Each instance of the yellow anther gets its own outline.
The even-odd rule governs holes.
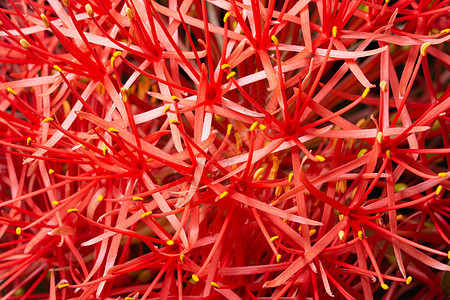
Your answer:
[[[179,125],[182,123],[180,121],[176,120],[170,120],[170,122],[168,123],[175,125]]]
[[[152,211],[150,211],[143,213],[141,216],[141,218],[145,218],[151,215],[152,213]]]
[[[196,274],[192,274],[192,276],[191,277],[194,282],[199,282],[199,278]]]
[[[134,19],[135,17],[135,15],[132,9],[128,8],[127,7],[125,11],[130,20]]]
[[[342,230],[338,232],[338,236],[341,241],[345,241],[345,232]]]
[[[385,3],[389,3],[391,1],[389,0],[385,0]]]
[[[270,241],[273,242],[278,239],[279,239],[279,236],[274,236],[270,238]]]
[[[26,141],[27,146],[30,146],[32,142],[32,138],[30,137],[28,137]]]
[[[276,197],[280,196],[283,188],[282,186],[278,186],[278,188],[277,186],[274,193]]]
[[[422,44],[420,48],[420,53],[422,56],[426,56],[427,55],[427,51],[431,44],[430,42],[425,42],[427,43]]]
[[[227,135],[230,135],[231,133],[232,128],[233,128],[232,124],[228,124],[227,127]]]
[[[52,175],[55,171],[53,169],[49,169],[48,172],[48,174]]]
[[[361,97],[364,99],[365,98],[366,98],[370,90],[370,88],[366,88],[363,92]]]
[[[438,176],[443,178],[447,177],[447,173],[445,172],[440,172],[439,174],[438,172]]]
[[[32,46],[24,39],[22,39],[21,38],[20,43],[23,48],[27,49]]]
[[[272,166],[272,170],[273,170],[277,171],[279,167],[279,158],[277,156],[273,156],[272,159],[273,164]]]
[[[70,5],[70,0],[62,0],[63,3],[65,7],[69,7]]]
[[[376,136],[376,138],[379,144],[381,144],[383,141],[383,134],[382,132],[378,132]]]
[[[412,279],[412,276],[408,276],[405,283],[407,284],[405,285],[409,285],[412,281],[413,277]]]
[[[283,222],[287,224],[287,219],[283,219]]]
[[[49,123],[53,121],[54,121],[54,119],[50,117],[46,118],[42,121],[45,123]]]
[[[20,227],[16,227],[16,233],[17,235],[21,235],[22,230],[21,229]]]
[[[315,234],[317,232],[316,229],[312,229],[309,231],[309,235],[311,236]]]
[[[225,13],[225,15],[223,19],[223,22],[226,23],[231,14],[232,13],[229,12]]]
[[[128,100],[128,89],[127,89],[123,87],[120,89],[121,93],[123,102],[127,102]]]
[[[91,5],[90,4],[86,4],[85,7],[86,13],[87,11],[88,16],[92,18],[94,15],[94,13]]]
[[[59,202],[55,200],[53,201],[52,202],[53,207],[54,206],[58,206],[59,204]]]
[[[384,80],[382,80],[379,85],[382,91],[382,92],[386,92],[387,88],[387,82]]]
[[[301,225],[298,227],[298,231],[301,231],[302,230],[302,226]]]
[[[448,251],[448,259],[450,259],[450,251]]]
[[[279,45],[279,41],[277,37],[274,35],[272,35],[271,38],[272,42],[276,45]]]
[[[369,149],[361,149],[358,154],[357,157],[358,158],[359,158],[365,154],[368,150]]]
[[[439,185],[436,190],[436,195],[439,195],[441,192],[443,188],[443,186],[441,185]]]
[[[67,213],[75,213],[79,211],[78,209],[74,208],[70,209],[69,210],[68,208]]]
[[[214,118],[218,123],[219,121],[219,123],[224,121],[226,118],[223,116],[216,114],[214,114]]]
[[[7,90],[7,92],[11,94],[16,96],[17,95],[17,91],[16,93],[12,88],[8,87]]]
[[[267,127],[265,125],[261,124],[260,123],[259,128],[261,131],[265,131]]]
[[[389,158],[393,157],[392,156],[391,151],[389,150],[386,151],[386,156]]]
[[[117,133],[115,134],[119,133],[119,130],[115,128],[110,127],[107,131],[111,133]]]
[[[222,199],[226,197],[229,193],[228,191],[224,191],[224,192],[220,194],[219,199]]]
[[[136,300],[134,298],[130,297],[125,297],[125,300]]]
[[[262,168],[262,167],[258,169],[257,169],[254,174],[253,179],[254,181],[257,180],[258,177],[264,173],[265,169],[266,168]]]
[[[333,26],[332,31],[332,33],[333,37],[337,37],[337,26]]]
[[[250,127],[250,131],[251,131],[255,130],[258,125],[258,123],[256,120]]]
[[[110,63],[111,67],[114,67],[116,58],[115,57],[111,57]]]
[[[441,33],[442,34],[449,34],[450,32],[450,28],[446,28],[448,29],[441,30],[440,34]]]
[[[44,23],[45,28],[49,28],[50,23],[47,17],[43,14],[40,15],[40,16],[42,20]]]
[[[226,77],[227,81],[228,80],[232,78],[237,74],[235,73],[237,72],[233,71],[229,73]]]
[[[281,260],[281,254],[278,254],[276,257],[276,261],[279,263]]]
[[[289,172],[288,178],[288,182],[291,183],[293,179],[294,175],[295,174],[291,172],[290,174]]]
[[[171,100],[178,103],[179,101],[180,103],[180,100],[177,96],[173,95],[171,96]]]
[[[400,192],[406,189],[407,187],[408,189],[408,185],[404,183],[401,182],[394,185],[394,191],[396,192]]]
[[[67,287],[71,285],[69,284],[61,284],[57,286],[58,289],[62,289]]]
[[[142,197],[134,196],[132,198],[133,201],[143,201],[144,199]]]
[[[103,154],[105,157],[108,153],[108,147],[105,146],[103,149]]]
[[[364,233],[362,231],[358,231],[358,236],[360,240],[363,240],[364,238]]]
[[[180,254],[180,256],[179,257],[181,262],[184,263],[185,263],[185,255],[184,254]]]
[[[340,222],[344,217],[344,215],[343,214],[339,214],[338,219],[339,217]]]
[[[388,290],[389,288],[389,286],[387,284],[383,283],[382,285],[381,283],[381,288],[384,290]]]
[[[231,68],[231,65],[227,64],[222,64],[221,67],[222,71],[223,70]]]
[[[164,108],[163,112],[166,113],[170,110],[170,105],[166,105]]]
[[[166,243],[167,245],[172,246],[175,244],[173,240],[168,240]]]
[[[113,57],[117,58],[118,57],[122,55],[122,51],[116,51],[113,53]]]
[[[314,157],[320,162],[324,162],[325,160],[325,158],[323,156],[317,155]]]
[[[403,216],[404,215],[400,214],[396,216],[397,221],[399,221],[403,220]]]
[[[211,286],[216,288],[219,289],[220,287],[217,283],[213,282],[209,283],[211,284]]]
[[[58,72],[62,73],[63,71],[58,65],[54,65],[53,68]]]

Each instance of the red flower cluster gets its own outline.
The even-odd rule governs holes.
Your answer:
[[[428,299],[449,297],[450,200],[449,196],[450,128],[449,1],[374,1],[176,0],[160,1],[138,0],[10,0],[0,2],[0,292],[4,299],[323,299],[333,296],[337,299]]]

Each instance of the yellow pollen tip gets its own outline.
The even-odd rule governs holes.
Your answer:
[[[229,80],[235,76],[237,74],[235,73],[237,72],[233,71],[229,73],[226,77],[227,80]]]
[[[383,283],[382,285],[381,283],[381,288],[384,290],[388,290],[389,288],[389,286],[387,284]]]
[[[42,121],[45,123],[49,123],[53,121],[54,121],[54,119],[50,117],[46,118]]]
[[[233,128],[232,124],[228,124],[227,127],[227,135],[230,135],[231,133],[232,128]]]
[[[28,147],[29,146],[30,146],[32,142],[32,141],[31,137],[28,137],[26,142]]]
[[[332,31],[332,33],[333,37],[337,37],[337,26],[333,26]]]
[[[413,277],[412,279],[412,276],[408,276],[405,283],[407,284],[405,285],[409,285],[412,281]]]
[[[90,4],[86,4],[85,7],[86,13],[87,11],[88,16],[92,18],[94,15],[93,9],[91,5]]]
[[[253,177],[253,180],[257,180],[257,178],[261,175],[262,175],[265,170],[265,168],[260,168],[256,170]]]
[[[386,156],[389,158],[393,157],[392,156],[391,151],[389,150],[386,151]]]
[[[12,88],[8,87],[7,90],[7,92],[11,94],[16,96],[17,95],[17,91],[16,93]]]
[[[400,214],[396,216],[397,221],[401,221],[403,219],[403,215]]]
[[[59,204],[59,202],[55,200],[53,201],[52,202],[53,207],[54,206],[58,206]]]
[[[179,125],[182,123],[180,121],[176,120],[170,120],[170,122],[168,123],[175,125]]]
[[[129,18],[130,19],[134,19],[135,17],[135,15],[132,9],[128,8],[125,10],[125,11],[127,15]]]
[[[387,83],[384,79],[383,81],[381,81],[379,85],[382,91],[382,92],[386,92],[387,88]]]
[[[312,229],[309,231],[309,235],[311,236],[315,234],[317,232],[316,229]]]
[[[251,131],[255,130],[258,125],[258,122],[257,121],[253,123],[250,127],[250,131]]]
[[[123,102],[127,102],[128,100],[128,89],[127,89],[123,87],[120,89],[121,93]]]
[[[23,48],[27,49],[32,46],[24,39],[22,39],[21,38],[20,43]]]
[[[117,58],[118,57],[122,55],[122,51],[116,51],[113,53],[113,57]]]
[[[436,195],[439,195],[441,192],[443,188],[443,186],[441,185],[439,185],[436,190]]]
[[[345,241],[345,232],[342,230],[338,232],[338,236],[341,241]]]
[[[317,155],[314,157],[320,162],[324,162],[325,160],[325,158],[323,156]]]
[[[136,300],[134,298],[130,297],[125,297],[125,300]]]
[[[170,105],[166,105],[164,108],[163,112],[166,113],[170,110]]]
[[[48,172],[48,174],[52,175],[55,171],[53,169],[49,169]]]
[[[438,172],[438,176],[443,178],[447,177],[447,173],[445,172],[440,172],[439,174]]]
[[[192,274],[191,279],[192,277],[192,279],[195,283],[199,282],[199,278],[196,274]]]
[[[135,196],[131,198],[133,199],[131,200],[136,201],[141,201],[145,200],[141,197]]]
[[[43,22],[44,22],[44,26],[45,28],[49,28],[50,23],[47,17],[43,14],[40,15],[40,16]]]
[[[364,235],[362,231],[358,231],[358,236],[360,240],[363,240],[364,239]]]
[[[78,209],[74,208],[70,209],[69,210],[68,208],[67,213],[75,213],[79,211]]]
[[[68,284],[61,284],[57,286],[58,289],[62,289],[67,287],[71,285]]]
[[[366,98],[370,90],[370,88],[366,88],[363,92],[361,97],[364,99],[365,98]]]
[[[110,63],[111,67],[114,67],[116,58],[115,57],[111,57],[111,59]]]
[[[282,186],[278,186],[278,188],[277,186],[274,193],[276,197],[280,196],[283,188]]]
[[[220,287],[217,283],[213,282],[209,283],[212,284],[210,285],[216,288],[219,289]]]
[[[224,191],[221,195],[220,193],[219,199],[223,199],[224,198],[229,194],[228,191]]]
[[[232,13],[229,12],[225,13],[225,15],[223,19],[223,22],[226,23],[231,14]]]
[[[152,213],[152,211],[150,211],[143,213],[141,216],[141,218],[145,218],[151,215]]]
[[[382,132],[378,132],[376,136],[376,138],[379,144],[381,144],[383,141],[383,134]]]
[[[54,65],[53,68],[58,72],[62,73],[63,71],[58,65]]]
[[[344,217],[344,215],[343,214],[339,214],[338,219],[339,217],[340,222]]]
[[[275,45],[279,45],[279,40],[278,39],[274,34],[273,36],[272,34],[271,39]]]
[[[441,33],[442,34],[449,34],[450,32],[450,28],[446,28],[448,29],[441,30],[440,34]]]
[[[231,65],[227,64],[222,64],[221,67],[222,71],[223,70],[231,68]]]
[[[281,254],[278,254],[276,257],[276,261],[279,263],[281,260]]]
[[[179,101],[180,103],[180,100],[177,96],[173,95],[171,96],[171,100],[178,103]]]
[[[17,235],[21,235],[21,233],[22,231],[20,227],[17,227],[16,229],[16,233]]]
[[[422,56],[426,56],[427,55],[427,51],[431,44],[430,42],[425,42],[427,43],[422,44],[420,48],[420,53]]]
[[[174,241],[172,240],[168,240],[166,243],[167,245],[172,246],[174,245]]]
[[[62,0],[63,3],[65,7],[69,7],[70,5],[70,1],[68,0]]]
[[[108,153],[108,148],[105,146],[103,149],[103,154],[105,157]]]
[[[450,259],[450,251],[448,251],[448,259]]]
[[[261,131],[265,131],[267,127],[265,125],[261,124],[260,123],[259,128]]]
[[[274,236],[270,238],[270,241],[273,242],[278,239],[279,239],[279,236]]]
[[[293,179],[294,175],[294,173],[289,173],[288,178],[288,182],[291,183]]]
[[[117,133],[115,134],[119,133],[119,130],[115,128],[110,127],[107,131],[111,133]]]
[[[185,263],[185,255],[184,254],[180,254],[180,256],[179,257],[181,262],[184,263]]]
[[[369,149],[361,149],[358,154],[357,157],[358,158],[359,158],[365,154],[368,150]]]

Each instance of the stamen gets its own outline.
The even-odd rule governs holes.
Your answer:
[[[54,122],[54,119],[50,117],[46,118],[43,120],[43,122],[48,123],[52,122],[53,120]]]
[[[120,131],[115,128],[110,127],[110,129],[109,127],[107,131],[111,133],[117,133],[115,134],[120,133],[118,132]]]
[[[386,156],[389,158],[391,158],[391,151],[389,150],[386,151]]]
[[[105,146],[103,149],[103,154],[105,157],[108,153],[108,147]]]
[[[129,19],[132,20],[135,18],[135,15],[132,9],[128,8],[125,10],[125,11]]]
[[[369,149],[361,149],[358,154],[357,157],[358,158],[359,158],[365,154],[368,150]]]
[[[316,229],[312,229],[309,231],[309,235],[311,236],[315,234],[317,232]]]
[[[172,101],[176,102],[176,103],[180,102],[180,100],[177,96],[173,95],[171,97]]]
[[[229,194],[228,191],[224,191],[219,197],[219,199],[223,199],[224,198]]]
[[[337,26],[333,26],[332,31],[332,33],[333,37],[337,37]]]
[[[230,135],[231,133],[232,128],[233,128],[232,124],[228,124],[227,129],[227,135]]]
[[[170,120],[170,122],[168,123],[175,125],[179,125],[182,123],[180,121],[176,120]]]
[[[55,200],[53,201],[52,202],[53,207],[54,206],[58,206],[59,204],[59,202]]]
[[[69,284],[65,283],[67,284],[61,284],[57,286],[58,289],[62,289],[67,287],[71,285]],[[64,3],[64,0],[63,1]]]
[[[191,279],[192,277],[192,279],[195,283],[199,282],[199,278],[196,274],[192,274]]]
[[[427,55],[427,51],[431,44],[430,42],[425,42],[427,43],[422,44],[420,48],[420,53],[422,56],[426,56]]]
[[[317,155],[314,157],[320,162],[324,162],[325,160],[325,158],[323,156]]]
[[[385,92],[386,92],[387,88],[387,82],[384,80],[382,80],[379,85],[382,91]]]
[[[279,239],[279,236],[274,236],[270,238],[270,241],[273,242],[278,239]]]
[[[50,23],[47,17],[43,14],[40,15],[40,16],[42,20],[44,23],[45,28],[49,28],[50,24]]]
[[[125,88],[123,87],[119,90],[121,91],[122,99],[123,102],[127,102],[128,100],[128,90]]]
[[[276,261],[279,263],[281,260],[281,254],[278,254],[276,257]]]
[[[275,192],[276,193],[274,193],[276,197],[280,196],[283,188],[282,186],[278,186],[277,188],[276,186]]]
[[[185,255],[184,254],[180,254],[179,258],[180,258],[181,263],[185,263]]]
[[[441,185],[439,185],[436,190],[436,195],[439,195],[441,192],[443,188],[443,186]]]
[[[151,215],[152,213],[152,211],[150,211],[143,213],[141,216],[141,218],[145,218]]]
[[[340,240],[344,242],[345,240],[345,232],[342,230],[341,229],[338,233],[338,236]]]
[[[141,197],[135,196],[131,198],[133,199],[131,200],[136,201],[141,201],[145,200]]]
[[[443,178],[447,177],[447,173],[445,172],[440,172],[439,174],[438,172],[438,176]]]
[[[79,210],[75,208],[70,208],[72,209],[68,209],[67,212],[68,213],[75,213],[79,211]]]
[[[170,105],[166,105],[164,108],[163,112],[166,113],[170,110]]]
[[[168,240],[166,243],[167,245],[172,246],[174,245],[174,241],[172,240]]]
[[[256,130],[256,128],[258,124],[257,120],[256,122],[253,123],[250,127],[250,131],[253,131],[255,128]]]
[[[27,146],[30,146],[32,142],[32,138],[30,137],[28,137],[26,142]]]
[[[94,15],[94,13],[91,5],[90,4],[86,4],[85,7],[86,13],[87,11],[88,16],[92,18]]]
[[[48,172],[48,174],[52,175],[55,171],[53,169],[49,169]]]
[[[383,134],[382,132],[378,132],[376,136],[376,138],[379,144],[381,144],[383,141]]]
[[[358,231],[358,236],[360,240],[363,240],[364,238],[364,233],[362,231]]]
[[[387,284],[383,283],[384,284],[381,284],[382,289],[387,290],[389,289],[389,286]]]
[[[12,88],[8,87],[7,90],[7,92],[15,96],[17,96],[17,92],[15,92]]]
[[[292,171],[290,174],[289,172],[288,178],[288,182],[291,183],[293,179],[294,175],[294,174]]]
[[[21,235],[22,230],[20,229],[22,228],[18,227],[16,229],[16,233],[18,236]]]
[[[401,182],[394,185],[394,191],[396,192],[400,192],[406,189],[407,187],[408,189],[408,185],[404,183]]]
[[[361,97],[364,99],[365,98],[366,98],[370,90],[370,88],[366,88],[363,92]]]
[[[210,285],[216,288],[219,289],[220,287],[217,283],[213,282],[209,283],[212,284]]]
[[[27,49],[32,46],[24,39],[22,39],[21,38],[20,43],[23,48]]]
[[[58,65],[54,65],[53,68],[58,72],[62,73],[63,71]]]
[[[278,39],[274,34],[273,36],[272,34],[271,39],[275,45],[279,45],[279,40]]]
[[[226,77],[227,81],[228,80],[232,78],[237,74],[235,73],[237,72],[233,71],[229,73]]]
[[[225,13],[225,15],[223,19],[223,22],[226,23],[231,14],[232,13],[229,12]]]
[[[267,127],[265,125],[261,124],[260,123],[259,128],[261,131],[265,131]]]
[[[122,51],[116,51],[113,53],[113,57],[117,58],[118,57],[122,55]]]
[[[441,33],[442,34],[446,34],[450,33],[450,28],[446,28],[448,29],[441,30],[440,34]]]
[[[232,67],[228,64],[222,64],[221,67],[222,70],[228,69]]]
[[[406,285],[409,285],[412,281],[413,277],[412,279],[412,276],[408,276],[406,280]]]
[[[254,181],[256,181],[259,176],[262,175],[262,174],[265,170],[265,168],[261,168],[263,167],[259,168],[259,169],[255,171],[253,178]]]

